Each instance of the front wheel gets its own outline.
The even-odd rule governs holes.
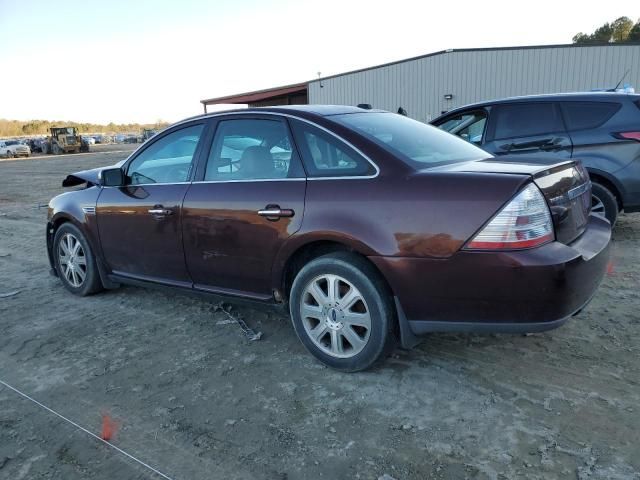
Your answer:
[[[393,346],[394,340],[392,330],[395,314],[391,294],[377,271],[364,259],[354,254],[340,252],[320,257],[305,265],[295,277],[290,296],[290,312],[296,333],[309,352],[323,363],[338,370],[350,372],[365,370],[386,356]]]
[[[612,227],[615,225],[618,214],[618,204],[615,195],[606,187],[598,183],[592,182],[592,213],[605,217],[610,222]]]
[[[76,295],[85,296],[95,293],[103,289],[97,268],[95,257],[83,233],[74,224],[66,223],[58,228],[54,237],[53,248],[53,253],[56,271],[65,288]]]

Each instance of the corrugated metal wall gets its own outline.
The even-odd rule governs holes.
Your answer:
[[[586,91],[596,88],[613,88],[625,72],[630,70],[623,83],[629,83],[640,92],[640,45],[610,45],[606,46],[561,47],[530,47],[519,49],[503,49],[447,52],[320,80],[309,83],[309,102],[313,104],[333,104],[356,105],[360,103],[368,103],[375,107],[396,112],[400,106],[407,110],[410,117],[423,121],[428,121],[438,116],[443,111],[474,102],[520,95],[577,91]],[[451,101],[444,98],[445,94],[453,94]]]

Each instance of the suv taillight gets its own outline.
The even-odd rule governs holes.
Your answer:
[[[478,250],[499,250],[522,249],[534,247],[550,242],[554,239],[553,223],[549,209],[542,193],[534,183],[530,183],[523,189],[466,245],[465,249]]]
[[[619,132],[615,135],[619,138],[640,141],[640,131],[632,131],[628,132]]]

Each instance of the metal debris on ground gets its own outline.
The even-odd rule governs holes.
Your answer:
[[[14,296],[20,293],[20,289],[15,291],[4,293],[0,293],[0,298],[5,298]]]
[[[230,312],[231,307],[227,304],[216,305],[216,311],[220,311],[227,315],[231,321],[237,323],[241,329],[245,336],[249,341],[256,341],[260,340],[262,336],[262,332],[256,332],[247,325],[242,318],[238,315],[232,315]]]

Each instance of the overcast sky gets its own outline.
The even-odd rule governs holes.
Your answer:
[[[464,48],[568,43],[578,31],[589,32],[601,24],[626,14],[635,21],[640,15],[640,1],[624,2],[541,0],[534,2],[392,0],[383,2],[340,0],[279,0],[247,1],[183,0],[175,1],[89,0],[0,0],[0,118],[21,119],[53,119],[95,122],[150,122],[159,119],[171,121],[202,112],[199,100],[313,79],[319,70],[323,76],[450,48]]]

